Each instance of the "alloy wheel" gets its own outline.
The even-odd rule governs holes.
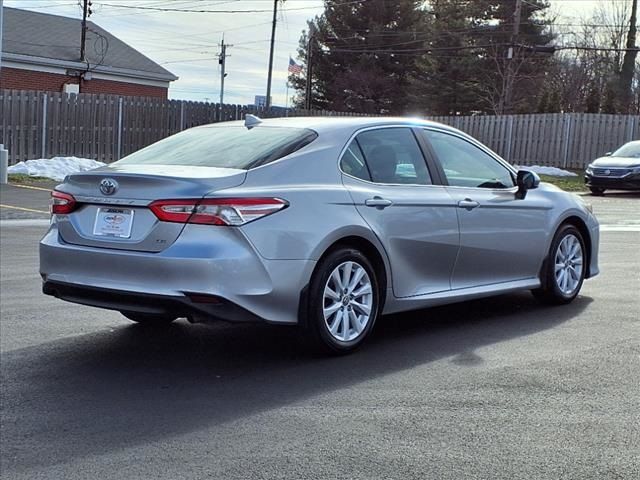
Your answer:
[[[339,265],[333,270],[326,283],[323,296],[323,312],[325,324],[330,335],[341,342],[349,342],[359,337],[365,329],[370,320],[373,308],[374,298],[372,283],[364,267],[354,261],[347,261]]]
[[[583,272],[583,251],[582,246],[578,238],[572,234],[567,234],[559,244],[555,256],[555,276],[556,284],[561,292],[565,295],[569,296],[573,294],[580,284]]]

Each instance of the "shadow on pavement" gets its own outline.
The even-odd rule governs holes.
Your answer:
[[[472,368],[484,361],[476,352],[481,347],[550,329],[579,315],[593,301],[588,297],[580,297],[570,305],[559,307],[541,307],[527,292],[382,318],[367,346],[353,355],[337,358],[326,358],[312,355],[299,343],[296,329],[261,326],[192,326],[179,322],[162,331],[151,331],[136,325],[70,338],[5,353],[2,360],[3,408],[2,445],[5,467],[9,471],[51,465],[199,430],[300,401],[321,394],[446,358],[464,368]]]

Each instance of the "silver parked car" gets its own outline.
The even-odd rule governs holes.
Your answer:
[[[342,354],[362,344],[380,315],[527,289],[546,302],[567,303],[576,298],[584,279],[598,274],[599,226],[589,207],[578,197],[541,182],[534,172],[517,171],[474,138],[448,126],[421,120],[397,118],[294,118],[263,120],[250,116],[246,122],[223,123],[193,128],[156,143],[104,168],[68,176],[52,195],[52,225],[39,246],[44,293],[72,302],[115,310],[134,321],[157,326],[183,316],[194,322],[218,319],[236,322],[257,320],[277,324],[299,324],[316,344]]]

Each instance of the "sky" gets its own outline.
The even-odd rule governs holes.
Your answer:
[[[270,37],[274,0],[92,0],[92,21],[138,50],[179,77],[169,88],[169,98],[217,102],[220,94],[220,72],[218,62],[219,45],[224,35],[228,57],[226,61],[225,103],[252,104],[256,95],[265,95],[266,91]],[[290,55],[295,59],[300,35],[308,20],[322,13],[323,0],[287,0],[279,4],[274,61],[272,92],[273,105],[285,106],[287,97],[287,69]],[[79,18],[83,15],[79,0],[4,0],[5,6]],[[623,0],[551,0],[552,11],[568,21],[574,21],[589,15],[598,3]],[[174,12],[166,9],[195,10],[214,10],[217,12]],[[147,9],[124,8],[127,6],[146,7]],[[238,10],[253,10],[239,14]],[[289,98],[295,93],[290,89]]]

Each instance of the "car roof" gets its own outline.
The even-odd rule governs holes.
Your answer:
[[[339,117],[326,116],[322,117],[281,117],[277,118],[261,119],[260,126],[303,128],[314,130],[319,134],[328,133],[337,130],[342,130],[346,129],[353,130],[376,126],[399,125],[418,126],[422,127],[429,126],[436,127],[454,132],[459,132],[455,128],[439,123],[418,118],[400,117]],[[204,127],[237,126],[244,126],[244,121],[223,122],[202,126]]]

